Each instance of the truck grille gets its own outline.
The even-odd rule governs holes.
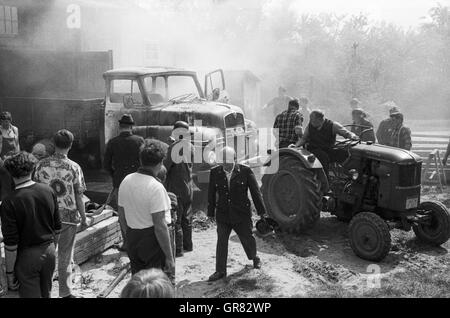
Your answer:
[[[421,183],[421,179],[422,163],[417,163],[419,164],[404,166],[400,166],[399,173],[399,186],[402,187],[406,187],[420,185]]]
[[[233,113],[228,115],[225,117],[225,127],[228,128],[239,127],[243,127],[245,126],[245,122],[243,114],[237,113]]]

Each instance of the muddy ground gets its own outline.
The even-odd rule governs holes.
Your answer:
[[[252,267],[252,262],[247,260],[236,233],[232,233],[229,246],[228,271],[228,279],[212,283],[207,282],[207,277],[215,271],[215,258],[216,228],[202,216],[197,217],[194,238],[195,251],[177,259],[177,287],[179,297],[308,297],[450,297],[450,241],[440,247],[430,247],[418,241],[412,231],[407,233],[396,229],[392,233],[393,247],[386,259],[376,265],[356,257],[349,246],[347,234],[347,224],[339,221],[328,213],[322,213],[321,219],[315,228],[299,236],[277,234],[264,238],[256,237],[258,251],[263,263],[262,269],[256,271]],[[433,190],[423,194],[423,200],[438,199],[449,207],[450,201],[450,190],[443,194],[438,194]],[[380,275],[372,275],[379,270]]]
[[[215,270],[216,226],[207,220],[203,212],[199,211],[194,219],[194,251],[177,260],[176,267],[177,287],[178,297],[185,298],[273,297],[450,297],[450,241],[440,247],[431,247],[419,242],[412,231],[408,233],[396,230],[392,231],[393,247],[386,259],[377,264],[372,264],[355,256],[349,246],[347,234],[347,224],[339,221],[329,214],[323,213],[321,219],[315,228],[299,236],[278,233],[265,238],[256,237],[258,251],[263,263],[262,269],[256,271],[252,267],[252,262],[247,259],[237,236],[233,231],[230,238],[227,279],[212,283],[206,281]],[[124,253],[112,248],[86,262],[75,275],[74,294],[87,298],[94,298],[112,282],[128,259]],[[426,188],[422,200],[437,199],[450,207],[450,188],[443,194],[437,194],[435,190]],[[108,297],[118,298],[122,289],[130,278],[129,273]],[[58,297],[58,282],[54,280],[53,297]],[[10,293],[5,297],[17,297],[16,293]],[[379,276],[373,275],[377,270],[381,272]]]

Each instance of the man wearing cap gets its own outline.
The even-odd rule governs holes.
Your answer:
[[[352,110],[359,108],[360,102],[357,98],[353,98],[350,102],[350,106]]]
[[[353,125],[351,129],[351,132],[357,135],[362,141],[369,142],[376,142],[375,134],[373,128],[373,124],[367,120],[367,115],[365,111],[361,108],[355,108],[352,112]]]
[[[260,189],[253,171],[247,166],[236,163],[236,153],[233,148],[227,147],[223,149],[221,164],[211,170],[208,195],[208,217],[213,220],[217,220],[217,235],[218,239],[216,253],[216,270],[214,274],[209,277],[209,281],[216,281],[226,277],[227,271],[228,241],[232,230],[236,232],[249,260],[252,260],[254,268],[259,269],[261,266],[261,260],[257,255],[256,242],[252,232],[253,227],[251,206],[248,196],[248,191],[250,190],[254,205],[259,216],[263,217],[266,212]]]
[[[391,117],[389,117],[381,122],[376,133],[376,137],[378,141],[379,144],[388,146],[392,146],[391,143],[391,137],[390,137],[394,129],[394,123]],[[390,106],[389,111],[389,115],[394,114],[400,112],[398,107],[396,106],[394,102],[390,102],[392,103],[385,104]]]
[[[167,155],[164,161],[164,165],[167,170],[166,188],[168,192],[174,193],[177,197],[178,205],[178,209],[177,222],[175,223],[176,253],[177,258],[183,256],[183,252],[190,252],[193,250],[192,235],[192,213],[193,191],[192,173],[193,157],[193,147],[190,140],[189,124],[183,121],[179,121],[175,123],[171,137],[174,142],[169,147]]]
[[[144,143],[144,139],[139,136],[133,135],[132,130],[134,123],[133,117],[129,114],[125,114],[119,121],[119,135],[108,142],[104,157],[104,169],[110,173],[113,183],[113,189],[111,197],[115,199],[113,205],[117,205],[116,199],[117,201],[118,190],[121,183],[126,176],[137,171],[140,166],[140,160],[139,158],[140,150]],[[122,213],[118,212],[119,220],[123,241],[123,243],[119,250],[126,250],[127,246],[126,233],[127,227],[125,217]]]
[[[391,112],[390,116],[392,121],[393,127],[390,136],[391,140],[389,144],[393,147],[404,149],[410,151],[412,147],[411,135],[411,131],[409,127],[404,126],[404,116],[399,110]]]

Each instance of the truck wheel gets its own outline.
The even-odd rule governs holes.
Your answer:
[[[440,245],[448,241],[450,237],[450,213],[446,207],[440,202],[434,201],[427,201],[422,203],[421,202],[419,209],[431,212],[431,220],[430,224],[415,224],[413,227],[414,232],[419,239],[427,243],[435,245]]]
[[[322,206],[321,182],[319,180],[315,171],[306,168],[304,164],[298,159],[292,156],[280,157],[279,168],[276,174],[267,174],[262,177],[262,191],[264,200],[269,216],[278,223],[281,230],[290,233],[298,233],[313,227],[319,218]]]
[[[391,249],[391,237],[388,224],[379,216],[373,213],[364,212],[356,215],[350,223],[349,230],[349,238],[351,247],[355,254],[361,258],[366,260],[378,262],[385,258]]]

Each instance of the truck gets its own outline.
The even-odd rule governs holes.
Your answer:
[[[37,86],[31,95],[18,92],[12,96],[0,96],[0,111],[11,111],[14,123],[20,130],[20,142],[23,150],[31,151],[33,145],[38,142],[49,141],[55,132],[66,127],[75,134],[75,140],[70,156],[81,165],[84,170],[97,170],[101,168],[103,155],[107,142],[118,134],[118,121],[124,113],[131,114],[136,122],[134,133],[146,138],[154,138],[168,143],[175,122],[182,120],[190,124],[194,149],[202,154],[202,162],[194,162],[193,173],[194,183],[201,189],[205,189],[209,179],[209,170],[215,163],[215,149],[225,146],[232,146],[237,150],[238,160],[250,159],[251,153],[256,153],[257,141],[257,134],[254,122],[248,120],[240,107],[228,104],[229,98],[226,89],[224,72],[219,70],[206,74],[203,88],[196,73],[191,70],[169,67],[140,67],[104,70],[100,73],[92,68],[83,67],[88,73],[90,79],[95,80],[95,94],[83,93],[84,98],[76,98],[75,93],[59,94],[42,94],[50,89],[49,84],[42,80],[38,85],[33,80],[33,85]],[[92,65],[108,60],[106,54],[92,61]],[[104,91],[100,93],[98,79],[103,73]],[[79,71],[76,81],[86,86]],[[74,62],[86,60],[85,54]],[[69,78],[63,81],[69,87]],[[19,83],[14,83],[14,88],[20,87]],[[99,94],[103,94],[104,98],[99,98]],[[36,59],[36,52],[31,56]],[[46,58],[39,53],[39,58]],[[26,75],[24,81],[31,77]]]
[[[257,131],[254,123],[246,118],[241,108],[227,103],[229,97],[226,91],[224,74],[223,70],[217,70],[206,74],[203,89],[198,79],[196,72],[180,68],[164,67],[142,67],[110,70],[104,73],[106,89],[104,116],[101,124],[100,143],[102,150],[109,140],[118,134],[119,119],[125,114],[131,114],[135,122],[134,133],[145,138],[154,138],[167,143],[171,136],[174,124],[178,121],[185,121],[190,125],[191,141],[194,147],[194,152],[200,153],[201,162],[195,161],[193,167],[193,179],[198,188],[205,189],[209,181],[209,172],[212,166],[216,164],[216,150],[226,146],[232,146],[236,151],[238,161],[250,160],[250,154],[256,154],[257,140]]]

